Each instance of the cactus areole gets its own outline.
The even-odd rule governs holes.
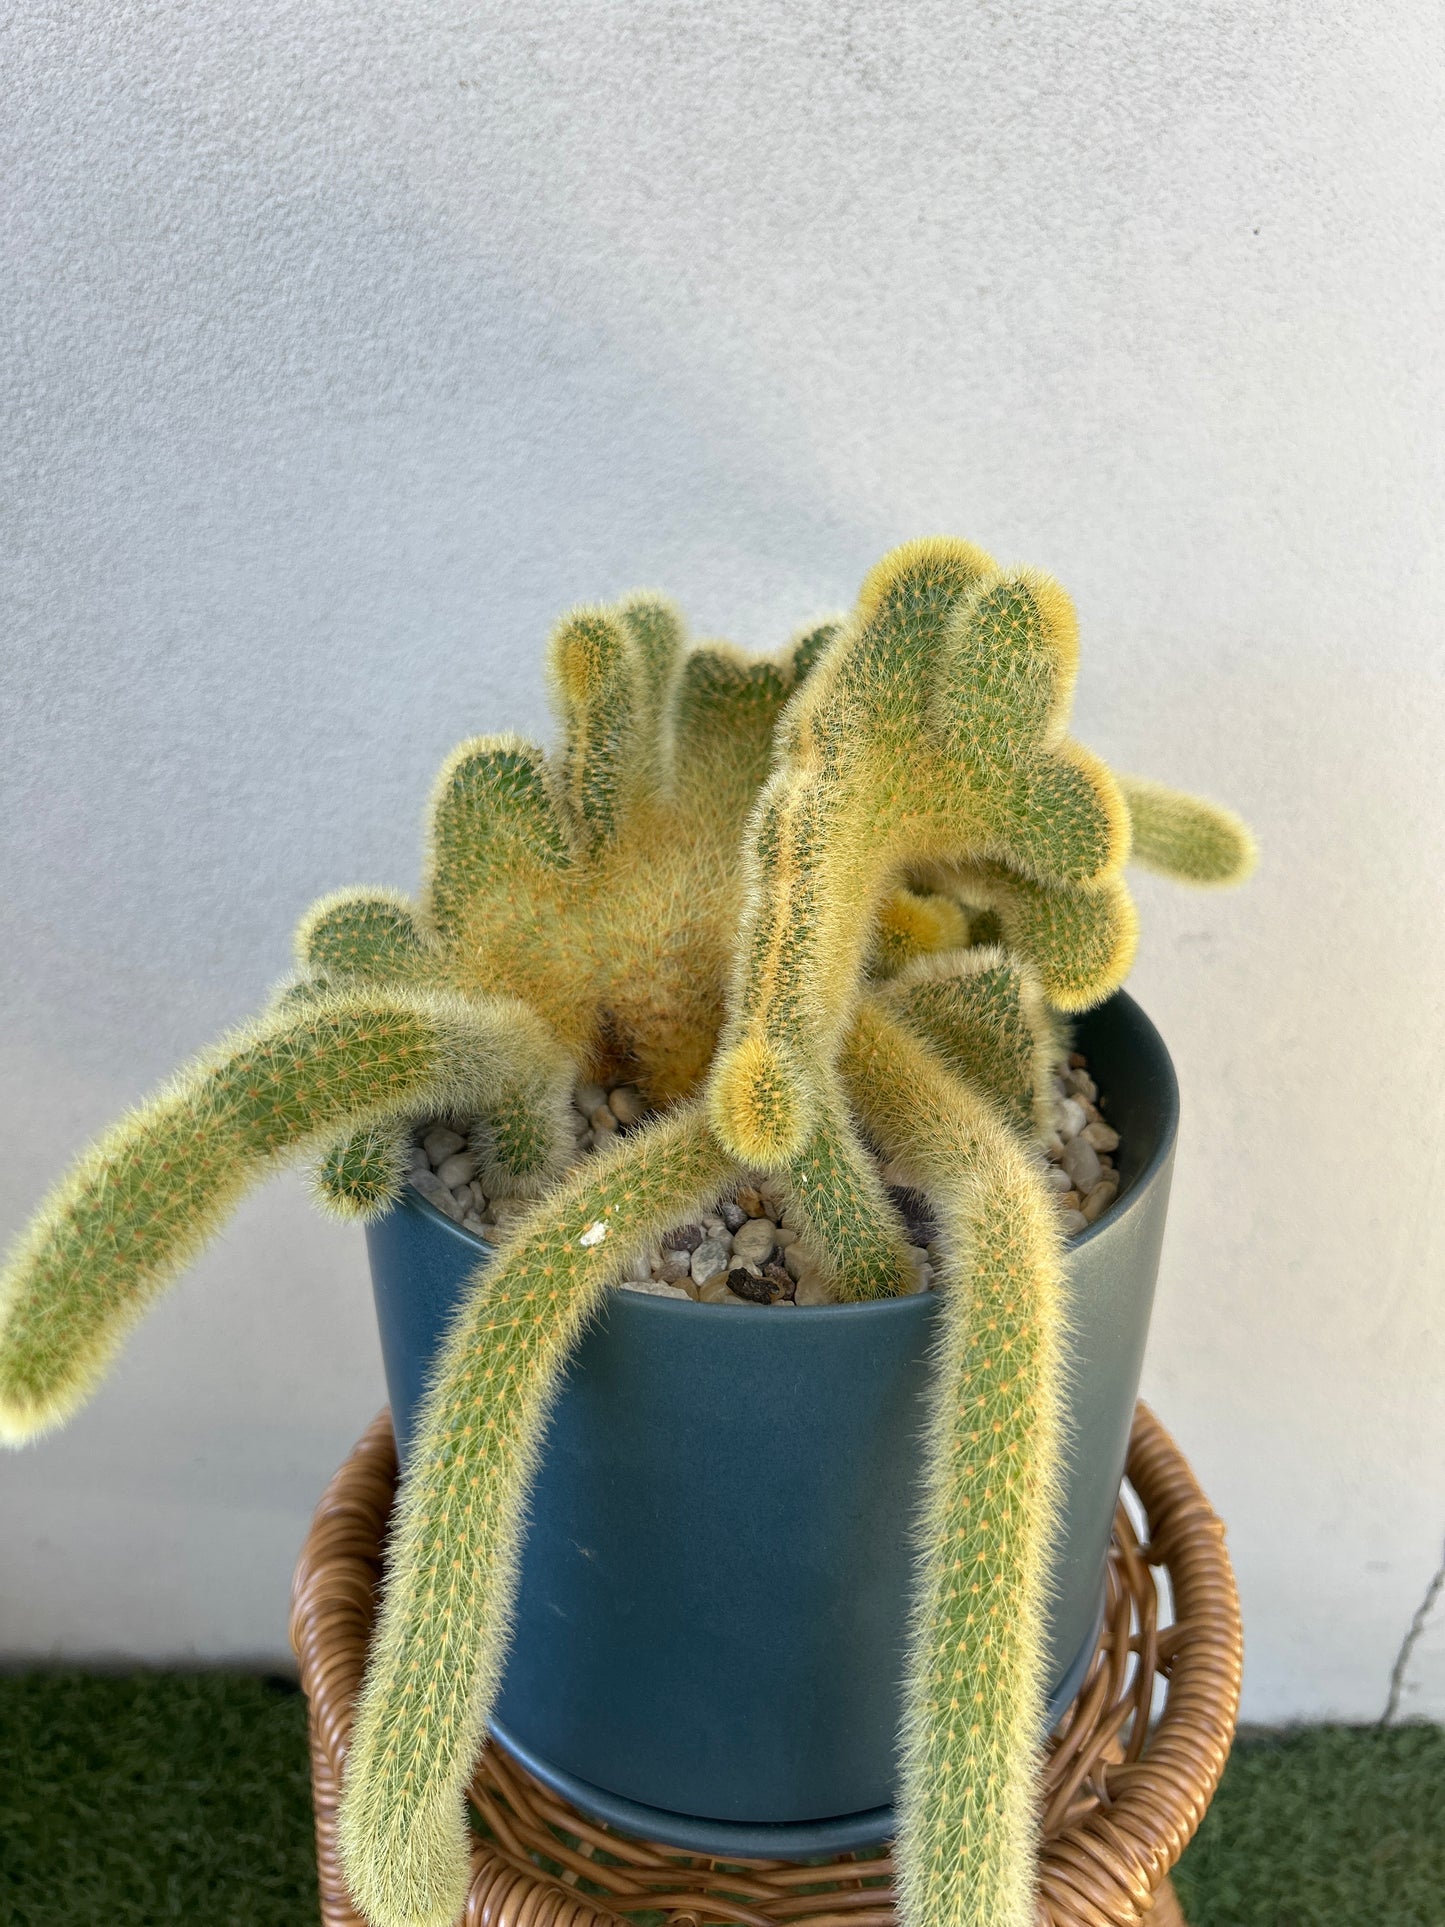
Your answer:
[[[1066,733],[1078,650],[1073,608],[1057,583],[946,537],[895,549],[867,577],[851,612],[813,625],[770,658],[690,639],[673,605],[651,593],[569,614],[548,646],[560,741],[550,754],[508,735],[463,743],[437,782],[421,898],[361,889],[323,899],[300,925],[296,974],[257,1018],[201,1056],[101,1138],[46,1200],[0,1275],[0,1437],[20,1443],[63,1421],[95,1388],[128,1329],[264,1175],[306,1159],[324,1208],[377,1226],[397,1204],[418,1120],[462,1122],[488,1188],[528,1202],[455,1298],[417,1412],[338,1820],[348,1884],[373,1927],[451,1927],[469,1879],[464,1793],[473,1756],[526,1654],[527,1518],[549,1499],[545,1441],[600,1333],[648,1317],[717,1341],[713,1398],[746,1397],[746,1333],[779,1314],[666,1303],[619,1313],[612,1289],[647,1247],[760,1172],[775,1184],[843,1309],[788,1314],[807,1323],[908,1313],[909,1249],[877,1155],[930,1198],[941,1252],[921,1396],[900,1454],[913,1465],[906,1614],[877,1673],[894,1697],[899,1902],[908,1927],[1026,1927],[1033,1917],[1033,1772],[1057,1669],[1047,1599],[1069,1537],[1071,1381],[1099,1371],[1128,1403],[1143,1329],[1073,1318],[1083,1261],[1163,1192],[1137,1178],[1068,1260],[1038,1154],[1052,1075],[1075,1021],[1113,997],[1131,965],[1137,926],[1123,871],[1131,858],[1193,885],[1237,882],[1254,860],[1249,834],[1230,812],[1143,779],[1120,778]],[[635,1085],[651,1116],[596,1156],[575,1163],[570,1100],[579,1080]],[[770,1642],[790,1637],[753,1595],[734,1609]],[[774,1523],[777,1561],[800,1542],[797,1507]],[[634,1504],[644,1511],[657,1466],[637,1464]],[[735,1800],[721,1820],[768,1825]],[[1114,1485],[1123,1433],[1103,1453]]]

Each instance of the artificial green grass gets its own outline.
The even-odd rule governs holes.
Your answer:
[[[147,1673],[119,1676],[50,1672],[0,1676],[0,1922],[6,1927],[143,1927],[179,1921],[208,1927],[316,1927],[318,1903],[311,1821],[304,1698],[288,1683],[226,1673]]]
[[[225,1673],[152,1673],[115,1677],[53,1671],[0,1676],[0,1922],[5,1927],[144,1927],[182,1921],[205,1927],[315,1927],[317,1909],[303,1700],[284,1683]],[[1445,1728],[1407,1725],[1386,1730],[1319,1727],[1241,1740],[1205,1824],[1175,1874],[1177,1892],[1194,1927],[1445,1927]]]
[[[1216,1798],[1174,1875],[1176,1890],[1191,1927],[1445,1927],[1445,1727],[1407,1724],[1390,1728],[1307,1727],[1284,1733],[1251,1735],[1237,1743]]]

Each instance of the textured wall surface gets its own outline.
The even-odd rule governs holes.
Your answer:
[[[286,968],[290,926],[316,892],[348,882],[415,883],[420,809],[436,763],[463,733],[545,727],[537,647],[568,601],[663,583],[703,629],[761,646],[851,595],[866,565],[895,538],[944,527],[1055,571],[1077,596],[1085,640],[1078,729],[1116,762],[1229,798],[1257,824],[1267,857],[1248,893],[1206,900],[1141,883],[1145,936],[1134,985],[1176,1052],[1187,1114],[1146,1387],[1230,1523],[1249,1627],[1248,1715],[1374,1717],[1445,1536],[1445,991],[1441,509],[1445,34],[1425,0],[921,3],[369,0],[72,4],[14,8],[0,28],[4,185],[3,524],[0,1233],[9,1236],[68,1152],[263,993]],[[294,1179],[263,1194],[137,1336],[109,1388],[67,1433],[0,1464],[0,1654],[279,1656],[291,1562],[319,1487],[383,1396],[359,1235],[319,1224]],[[1403,1677],[1402,1709],[1445,1715],[1445,1629],[1427,1623]]]

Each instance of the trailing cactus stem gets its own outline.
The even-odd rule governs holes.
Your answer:
[[[1033,1777],[1043,1736],[1046,1566],[1058,1510],[1061,1356],[1064,1309],[1061,1255],[1053,1210],[1037,1166],[989,1106],[949,1073],[875,1003],[862,1009],[843,1055],[842,1072],[867,1127],[932,1196],[944,1247],[941,1318],[919,1535],[921,1573],[913,1616],[902,1747],[897,1851],[901,1916],[919,1927],[1033,1927],[1036,1849]]]
[[[374,1927],[451,1927],[465,1900],[468,1861],[463,1795],[498,1683],[510,1633],[522,1518],[539,1442],[562,1365],[604,1291],[630,1259],[672,1224],[693,1215],[738,1179],[738,1169],[716,1145],[696,1104],[680,1108],[604,1154],[551,1194],[477,1275],[471,1297],[448,1338],[402,1493],[392,1540],[392,1570],[355,1726],[340,1815],[340,1840],[350,1893]]]
[[[315,1002],[283,1006],[224,1042],[100,1140],[49,1198],[0,1277],[0,1438],[20,1443],[68,1417],[96,1385],[121,1339],[163,1285],[215,1234],[247,1190],[271,1169],[320,1147],[342,1127],[382,1122],[424,1107],[464,1111],[497,1101],[513,1088],[532,1088],[545,1064],[565,1076],[568,1062],[530,1011],[508,999],[478,1005],[430,993],[358,989],[328,993]]]
[[[901,1223],[886,1194],[875,1163],[858,1140],[836,1084],[819,1110],[818,1120],[802,1152],[785,1166],[790,1219],[804,1234],[840,1300],[851,1301],[898,1295],[911,1289],[914,1276]]]

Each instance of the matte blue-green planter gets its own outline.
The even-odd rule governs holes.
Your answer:
[[[617,1290],[578,1348],[553,1415],[531,1505],[514,1640],[492,1731],[502,1745],[585,1811],[647,1837],[708,1854],[803,1856],[874,1844],[890,1835],[917,1484],[936,1299],[928,1294],[857,1306],[790,1310],[702,1305]],[[1177,1088],[1164,1043],[1138,1006],[1123,993],[1079,1022],[1078,1036],[1121,1138],[1121,1197],[1071,1248],[1070,1445],[1050,1630],[1052,1714],[1071,1700],[1096,1642],[1111,1527],[1133,1413],[1162,1239],[1177,1123]],[[404,1457],[431,1359],[486,1247],[413,1194],[367,1233],[392,1412]]]

